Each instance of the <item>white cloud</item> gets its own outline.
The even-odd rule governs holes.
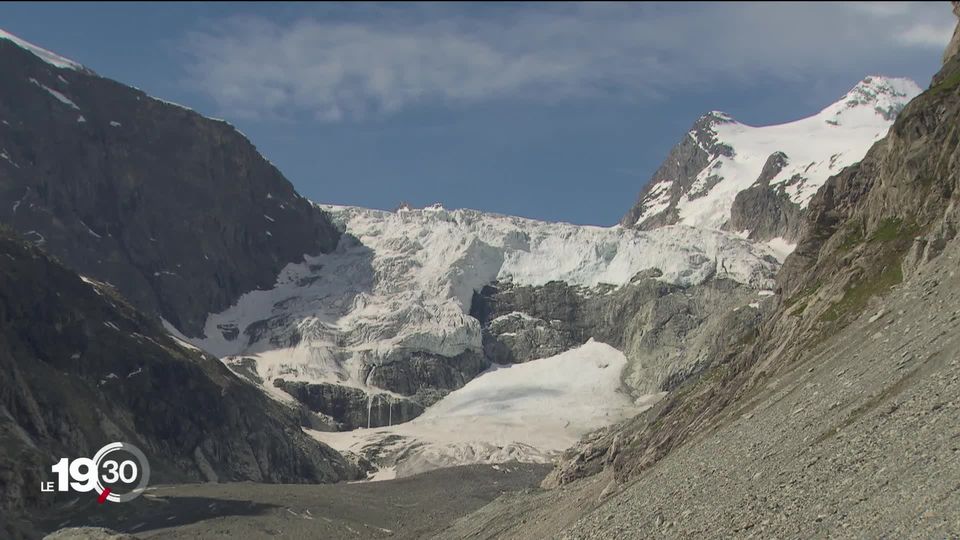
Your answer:
[[[911,45],[924,46],[934,48],[943,48],[949,41],[952,36],[954,29],[954,25],[949,20],[944,24],[937,25],[929,24],[917,24],[906,29],[898,34],[898,38],[903,44]]]
[[[467,104],[499,99],[550,101],[590,97],[642,99],[679,89],[763,77],[798,80],[812,73],[835,73],[868,64],[871,59],[914,48],[942,48],[950,36],[953,20],[948,4],[750,4],[564,4],[489,6],[415,5],[400,9],[366,6],[352,14],[345,7],[339,15],[279,23],[260,18],[232,18],[214,25],[215,30],[192,33],[185,41],[184,51],[189,55],[190,84],[210,96],[229,115],[298,117],[307,114],[328,122],[390,113],[423,103]]]
[[[854,2],[850,3],[850,7],[854,10],[861,11],[870,15],[885,17],[902,16],[908,14],[911,9],[912,2],[886,2],[882,1],[880,2]]]

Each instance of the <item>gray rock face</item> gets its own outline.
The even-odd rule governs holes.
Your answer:
[[[357,471],[334,450],[305,436],[294,414],[238,378],[216,359],[183,346],[168,335],[158,323],[133,309],[109,286],[86,281],[49,258],[43,252],[0,229],[0,515],[53,503],[36,489],[39,482],[49,478],[49,467],[62,456],[91,456],[104,444],[118,440],[133,443],[143,450],[152,464],[152,482],[197,481],[209,479],[268,482],[332,482],[356,477]]]
[[[335,429],[348,430],[359,428],[387,426],[409,421],[423,413],[425,409],[453,390],[460,388],[488,367],[491,362],[478,351],[468,350],[458,355],[450,357],[419,351],[398,350],[386,362],[364,366],[361,376],[369,385],[400,394],[405,397],[395,397],[388,394],[370,394],[361,389],[330,383],[312,383],[288,381],[278,378],[273,383],[313,411],[331,418]],[[306,426],[316,419],[304,416]]]
[[[325,214],[300,196],[274,166],[264,159],[244,136],[226,122],[209,119],[187,109],[151,98],[142,92],[90,73],[55,68],[8,40],[0,39],[0,120],[0,222],[8,224],[82,274],[110,283],[145,313],[161,315],[190,336],[200,335],[207,313],[221,311],[245,291],[272,286],[280,269],[308,254],[332,250],[339,235]]]
[[[750,230],[748,238],[761,241],[780,237],[792,242],[799,238],[803,222],[803,211],[798,204],[790,200],[784,190],[783,183],[775,188],[759,182],[737,194],[731,208],[731,214],[727,229],[734,231]]]
[[[362,390],[335,384],[326,383],[320,384],[278,379],[272,384],[283,390],[315,412],[321,413],[336,420],[338,430],[347,430],[388,426],[409,421],[423,413],[425,407],[414,400],[394,397],[387,394],[368,394]]]
[[[447,391],[460,388],[489,366],[489,361],[478,351],[467,350],[460,354],[450,357],[417,350],[397,350],[382,364],[363,366],[363,376],[368,384],[407,396],[434,396],[438,390],[443,396]],[[427,405],[432,404],[439,397],[421,399]]]
[[[657,280],[652,272],[639,276],[622,288],[602,287],[590,290],[555,281],[540,287],[519,287],[507,284],[486,287],[474,297],[472,314],[482,322],[484,350],[490,360],[499,363],[523,362],[553,355],[580,345],[592,338],[622,350],[629,362],[624,382],[638,395],[671,390],[678,382],[706,368],[718,347],[724,342],[744,338],[759,321],[760,310],[748,305],[762,301],[755,290],[725,279],[714,280],[692,287],[670,285]]]

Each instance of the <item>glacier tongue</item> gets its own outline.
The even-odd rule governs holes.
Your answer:
[[[627,363],[623,354],[612,347],[591,340],[582,346],[552,357],[509,366],[494,366],[432,407],[423,415],[407,423],[387,428],[334,433],[310,432],[314,437],[341,451],[382,456],[382,469],[392,469],[396,476],[403,477],[442,467],[476,463],[500,463],[512,460],[547,463],[555,455],[575,443],[581,436],[597,427],[622,421],[651,406],[663,394],[647,396],[635,402],[621,391],[621,374]]]
[[[473,211],[436,208],[390,212],[350,207],[324,206],[345,232],[336,251],[285,267],[273,289],[246,293],[234,306],[207,319],[204,338],[193,343],[222,358],[252,358],[264,387],[281,400],[290,398],[271,384],[275,378],[315,383],[329,382],[381,393],[367,381],[378,368],[402,360],[411,350],[451,357],[467,351],[481,351],[481,327],[469,314],[474,291],[497,280],[538,286],[554,280],[590,288],[602,284],[625,285],[640,271],[656,268],[662,272],[660,279],[671,284],[694,285],[714,277],[724,277],[761,289],[770,288],[777,263],[772,250],[727,233],[676,225],[648,233],[618,226],[608,228],[545,222]]]

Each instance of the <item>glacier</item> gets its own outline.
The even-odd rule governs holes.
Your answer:
[[[372,365],[394,361],[396,354],[416,349],[448,357],[481,348],[481,327],[469,314],[474,291],[497,281],[531,286],[558,280],[588,288],[606,284],[621,287],[643,270],[659,269],[661,281],[688,286],[721,276],[760,290],[771,289],[778,264],[775,251],[728,233],[677,225],[649,233],[621,227],[598,227],[546,222],[461,209],[430,208],[392,212],[351,207],[322,206],[345,232],[333,253],[305,257],[304,262],[286,266],[273,289],[249,292],[226,310],[208,317],[204,337],[191,342],[223,359],[252,358],[265,389],[280,400],[290,397],[268,383],[277,377],[292,381],[337,383],[379,393],[387,391],[369,386],[363,374]]]
[[[622,391],[621,374],[627,363],[623,353],[610,346],[590,340],[586,344],[555,356],[514,365],[495,365],[460,389],[454,391],[429,409],[425,414],[409,422],[389,427],[338,432],[308,431],[312,436],[342,452],[359,454],[378,453],[390,456],[381,466],[381,470],[371,478],[376,480],[408,476],[443,467],[479,463],[500,463],[512,460],[547,464],[554,456],[572,445],[583,435],[600,425],[613,424],[627,419],[652,406],[662,397],[662,393],[643,396],[635,400]]]

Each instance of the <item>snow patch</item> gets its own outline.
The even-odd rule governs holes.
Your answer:
[[[1,158],[7,161],[16,168],[19,168],[19,165],[12,160],[9,156],[6,151],[6,149],[2,150],[4,151],[0,151],[0,158]],[[16,210],[16,206],[15,204],[14,211]]]
[[[310,432],[315,437],[339,450],[357,452],[365,446],[398,437],[400,442],[389,447],[389,454],[402,457],[384,474],[402,477],[442,467],[479,463],[501,463],[513,460],[544,463],[594,429],[624,420],[653,405],[663,395],[651,396],[639,406],[621,391],[621,375],[628,361],[621,352],[608,345],[591,340],[586,344],[555,356],[519,364],[494,366],[432,406],[421,416],[407,423],[386,428],[362,429],[349,432]]]
[[[161,318],[161,322],[164,328],[168,333],[180,346],[193,351],[203,352],[200,349],[190,343],[187,337],[180,332],[175,326],[165,319]]]
[[[189,111],[196,112],[189,107],[170,101],[165,100],[157,97],[148,95],[149,98],[161,103],[172,106]]]
[[[80,220],[79,222],[86,230],[90,235],[98,239],[102,239],[102,236],[92,230],[84,221]]]
[[[795,250],[797,243],[792,243],[781,237],[777,237],[766,242],[766,244],[774,254],[778,261],[783,262],[789,254]]]
[[[50,95],[62,103],[67,105],[74,109],[79,111],[80,109],[75,103],[63,94],[56,90],[50,88],[39,82],[35,78],[30,78],[29,81],[34,84],[38,86],[44,90]]]
[[[20,47],[30,52],[45,62],[58,68],[84,72],[89,71],[78,63],[58,55],[52,52],[32,44],[3,30],[0,30],[0,39],[8,40]]]

